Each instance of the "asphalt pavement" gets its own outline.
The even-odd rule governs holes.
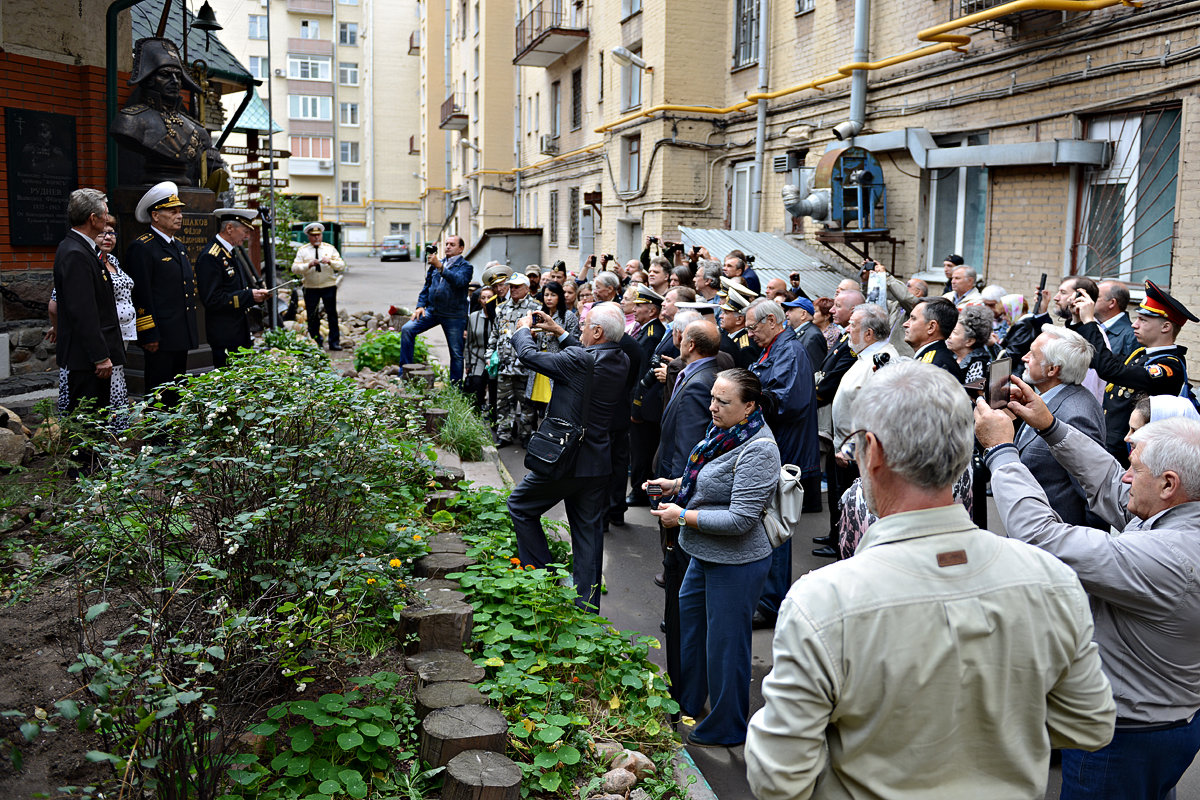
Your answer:
[[[628,510],[623,527],[612,526],[605,538],[604,577],[607,589],[601,601],[601,611],[620,630],[636,631],[662,639],[659,628],[664,602],[663,590],[653,584],[653,576],[662,569],[656,521],[644,507]],[[389,305],[413,307],[424,282],[424,268],[421,262],[381,262],[376,258],[348,258],[350,268],[338,292],[339,307],[352,312],[367,310],[385,313]],[[687,748],[719,799],[732,800],[752,797],[745,776],[745,766],[742,748],[710,749]],[[811,555],[811,538],[828,532],[828,514],[806,514],[793,540],[793,579],[829,562]],[[761,685],[772,664],[772,631],[768,629],[753,633],[751,713],[763,706]],[[1178,800],[1200,800],[1200,766],[1194,762],[1177,789]],[[502,462],[517,482],[526,473],[523,463],[524,452],[518,446],[500,449]],[[435,356],[448,364],[448,351],[440,327],[425,334]],[[1058,800],[1060,777],[1058,767],[1052,767],[1045,800]],[[997,531],[1003,530],[993,501],[988,497],[990,528]],[[651,650],[650,658],[665,671],[665,650]],[[561,503],[548,513],[550,519],[566,521]]]

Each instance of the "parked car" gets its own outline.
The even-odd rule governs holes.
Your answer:
[[[410,251],[409,246],[405,238],[401,236],[386,236],[383,240],[380,252],[381,261],[397,260],[406,261],[410,261]]]

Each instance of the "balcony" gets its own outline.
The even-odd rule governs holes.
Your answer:
[[[333,15],[333,0],[287,0],[287,11],[294,13],[325,15]]]
[[[420,31],[414,31],[409,34],[408,55],[420,55]]]
[[[463,94],[451,94],[443,103],[441,107],[441,114],[439,127],[444,130],[465,130],[468,126],[468,116],[465,110],[465,100]]]
[[[585,42],[588,36],[588,31],[584,24],[582,7],[569,0],[542,0],[518,25],[516,31],[516,56],[512,63],[522,66],[547,67]]]

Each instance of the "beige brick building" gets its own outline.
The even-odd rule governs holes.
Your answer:
[[[264,83],[258,89],[283,132],[275,134],[272,146],[292,152],[291,158],[281,161],[275,175],[289,180],[283,192],[316,200],[320,219],[342,222],[344,248],[351,254],[369,254],[385,235],[395,234],[416,235],[420,227],[418,97],[409,89],[417,84],[420,68],[415,39],[417,0],[255,0],[249,3],[232,0],[211,0],[222,26],[221,41]],[[226,101],[228,115],[235,109],[240,96]]]
[[[834,244],[841,257],[817,241],[826,225],[787,213],[780,198],[784,184],[809,183],[826,151],[854,144],[872,152],[886,188],[886,230],[873,237],[857,235],[853,218],[842,222],[850,243],[869,252],[903,275],[939,267],[947,252],[961,252],[989,281],[1030,296],[1043,271],[1052,287],[1064,273],[1122,278],[1136,288],[1150,276],[1199,311],[1200,180],[1185,168],[1200,157],[1198,12],[1188,4],[1096,2],[1004,4],[990,0],[675,0],[643,4],[638,0],[482,0],[479,12],[475,0],[421,2],[424,41],[444,44],[423,49],[424,138],[442,142],[442,152],[422,151],[426,216],[431,236],[438,209],[445,225],[473,235],[491,226],[540,229],[544,263],[561,258],[574,268],[589,252],[610,252],[623,259],[635,256],[646,233],[675,238],[680,227],[756,229],[791,238],[830,264],[860,258],[845,244]],[[868,9],[863,127],[853,141],[839,142],[830,129],[850,118],[856,15]],[[450,136],[437,105],[459,91],[470,111]],[[477,121],[474,114],[473,42],[482,37],[480,81],[491,81]],[[760,83],[766,100],[761,137],[757,115]],[[460,138],[489,154],[477,163]],[[464,218],[466,196],[476,215]],[[761,169],[761,203],[754,188]]]

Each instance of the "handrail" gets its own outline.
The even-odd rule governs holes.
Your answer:
[[[1018,12],[1034,10],[1090,12],[1119,4],[1140,9],[1143,0],[1012,0],[1007,3],[922,30],[916,35],[919,41],[934,43],[913,51],[872,62],[854,62],[842,65],[834,73],[783,89],[770,92],[753,92],[746,95],[746,99],[736,104],[722,108],[708,106],[661,104],[626,115],[612,122],[593,129],[597,133],[604,133],[629,122],[663,112],[724,115],[747,109],[761,99],[771,100],[808,89],[820,90],[824,85],[849,78],[855,70],[874,71],[950,50],[962,51],[972,40],[971,34],[953,34],[949,32]]]

